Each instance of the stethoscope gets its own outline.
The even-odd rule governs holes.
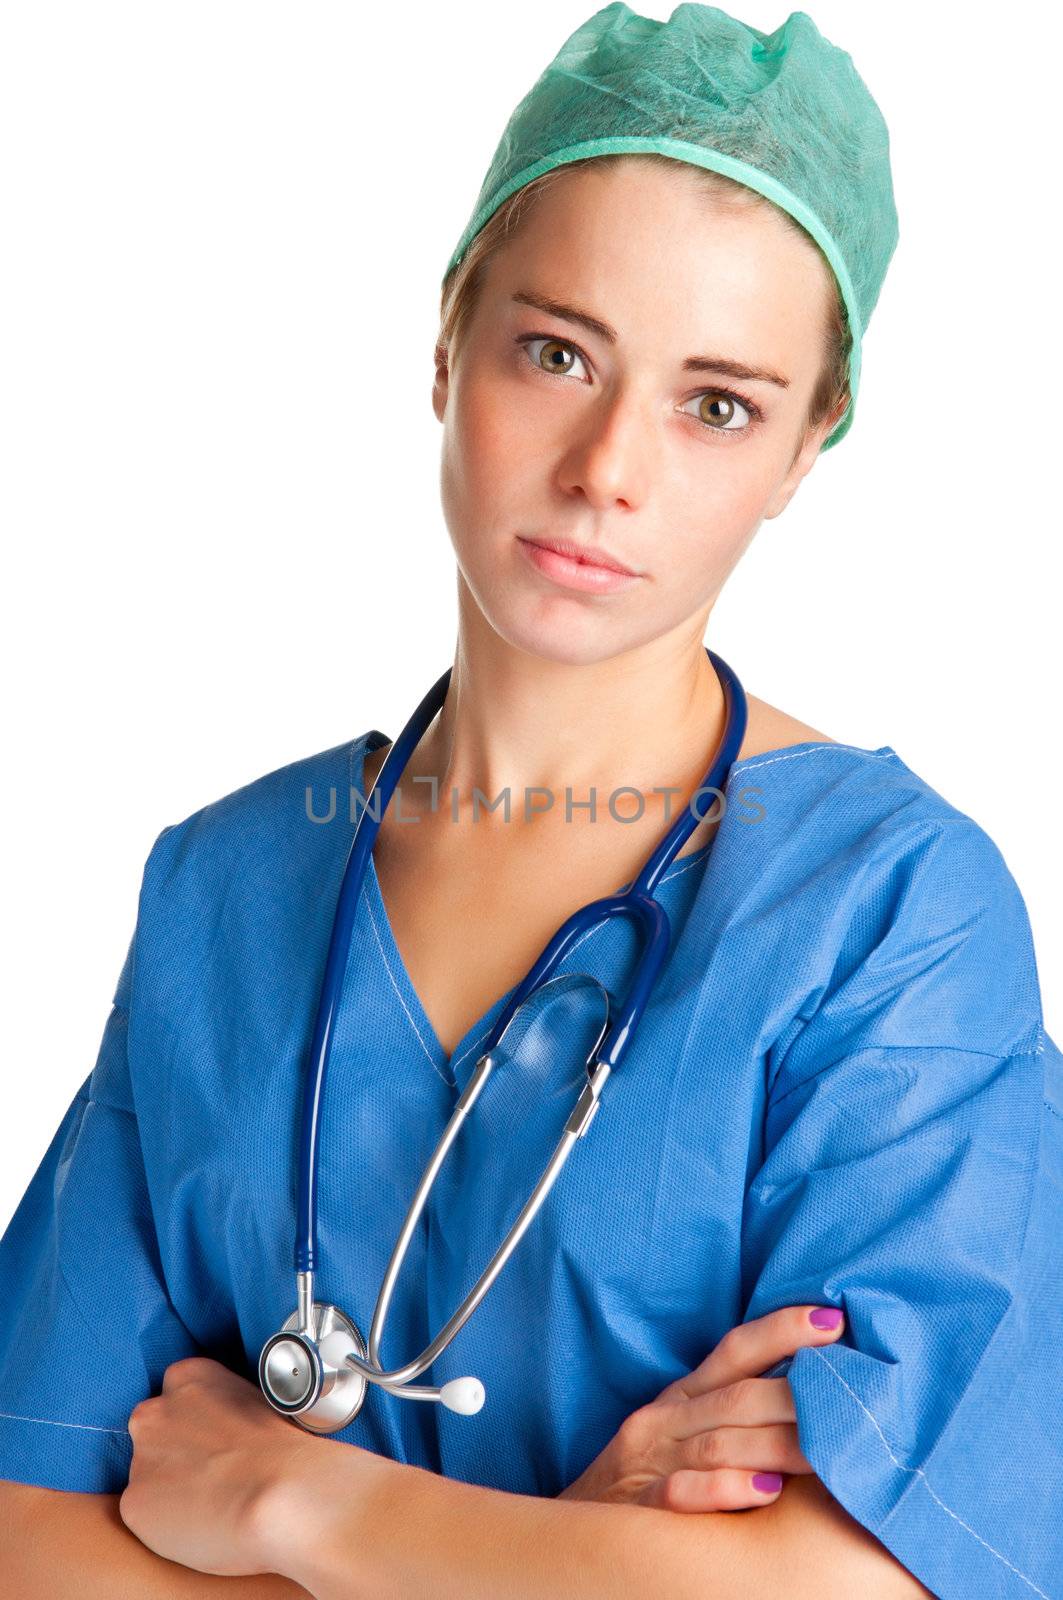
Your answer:
[[[478,1306],[544,1202],[577,1140],[586,1134],[599,1108],[602,1086],[628,1050],[671,943],[668,914],[653,896],[654,887],[702,818],[690,802],[626,891],[597,900],[574,913],[552,937],[497,1019],[485,1047],[418,1184],[379,1291],[367,1349],[357,1326],[336,1307],[313,1300],[313,1283],[317,1262],[317,1169],[320,1115],[336,1016],[341,997],[358,900],[372,847],[388,804],[411,755],[445,699],[453,669],[448,669],[424,698],[386,756],[358,820],[340,888],[304,1086],[300,1147],[296,1257],[297,1309],[261,1349],[258,1366],[259,1383],[270,1404],[311,1432],[330,1433],[346,1427],[359,1413],[370,1381],[403,1398],[440,1401],[450,1410],[471,1416],[482,1408],[486,1391],[477,1377],[458,1377],[437,1388],[413,1383],[447,1347]],[[586,1080],[565,1124],[562,1136],[532,1193],[482,1275],[442,1330],[416,1359],[389,1371],[381,1366],[380,1345],[396,1279],[433,1184],[452,1143],[498,1061],[505,1058],[507,1030],[523,1026],[517,1014],[533,994],[554,986],[557,993],[574,979],[600,988],[605,1019],[585,1062]],[[586,975],[550,975],[572,945],[591,929],[615,915],[631,916],[642,932],[642,945],[634,975],[622,1004]],[[724,660],[705,647],[725,693],[726,723],[721,743],[699,793],[722,790],[745,734],[748,707],[742,685]],[[611,1004],[618,1012],[609,1028]]]

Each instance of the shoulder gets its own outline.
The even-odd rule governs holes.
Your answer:
[[[348,819],[354,759],[371,733],[365,734],[282,765],[209,802],[181,820],[165,827],[155,840],[145,868],[145,880],[165,880],[190,871],[218,878],[234,871],[266,875],[288,860],[296,870],[321,853],[333,854],[339,845],[339,834],[349,845]]]
[[[963,1043],[971,1050],[995,1053],[1038,1048],[1042,1022],[1039,980],[1029,917],[1022,893],[999,846],[981,824],[902,760],[891,746],[869,749],[811,736],[788,747],[778,743],[737,764],[727,799],[733,822],[720,832],[720,871],[744,921],[753,920],[762,945],[772,928],[780,963],[796,995],[791,1033],[801,1032],[812,1015],[831,1028],[834,1045],[872,1039],[885,1043]],[[787,718],[773,729],[814,734],[806,725]]]
[[[870,847],[877,832],[883,849],[900,848],[904,838],[925,829],[953,828],[981,833],[981,847],[991,853],[996,848],[974,821],[912,769],[887,745],[871,748],[843,742],[753,696],[749,696],[749,722],[735,769],[736,789],[752,789],[765,796],[779,823],[793,839],[804,835],[810,848],[816,835],[825,854]]]
[[[844,742],[753,696],[748,696],[749,718],[740,753],[728,782],[728,803],[753,806],[765,825],[758,830],[758,844],[776,860],[787,842],[792,848],[785,852],[806,865],[809,851],[823,859],[867,847],[876,828],[888,829],[893,839],[901,812],[907,825],[956,813],[945,799],[902,762],[891,746],[869,748]]]
[[[873,765],[858,756],[808,811],[806,827],[833,835],[834,844],[818,865],[821,927],[831,929],[813,1003],[828,1023],[835,1047],[935,1045],[1003,1056],[1040,1049],[1043,1020],[1039,978],[1031,926],[1025,901],[1000,847],[978,821],[950,802],[890,751],[890,759]]]
[[[351,840],[351,769],[367,734],[289,762],[210,802],[161,831],[145,863],[138,901],[132,992],[136,997],[134,1033],[156,1042],[152,1028],[176,1028],[174,1019],[189,1015],[223,1015],[231,1011],[233,991],[246,996],[258,991],[267,972],[274,986],[294,994],[319,968],[307,953],[323,951]]]

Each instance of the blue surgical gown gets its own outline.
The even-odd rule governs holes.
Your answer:
[[[674,942],[631,1051],[606,1087],[600,1115],[485,1301],[423,1381],[474,1373],[486,1384],[487,1404],[474,1419],[370,1389],[362,1413],[337,1437],[467,1482],[551,1497],[583,1471],[628,1414],[699,1363],[732,1325],[796,1303],[839,1305],[848,1319],[839,1343],[799,1349],[788,1369],[802,1450],[833,1495],[935,1594],[950,1600],[1063,1596],[1063,1255],[1063,1056],[1044,1030],[1035,956],[1024,901],[995,843],[887,748],[809,742],[736,762],[727,781],[727,808],[712,845],[672,864],[660,887]],[[0,1243],[0,1476],[69,1490],[120,1492],[131,1456],[127,1416],[178,1358],[206,1353],[254,1380],[260,1346],[295,1308],[293,1255],[301,1083],[334,908],[375,730],[255,781],[160,833],[145,864],[136,927],[96,1064],[72,1102]],[[448,1059],[406,973],[371,862],[359,902],[320,1132],[318,1299],[335,1302],[365,1330],[410,1195],[507,995],[476,1021]],[[457,1306],[516,1215],[555,1145],[583,1067],[562,1027],[524,1075],[494,1075],[445,1165],[410,1249],[383,1343],[389,1366],[419,1354]],[[622,994],[639,948],[634,924],[617,918],[579,940],[564,962]]]

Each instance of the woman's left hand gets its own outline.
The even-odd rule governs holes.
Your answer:
[[[204,1573],[229,1576],[274,1573],[268,1540],[269,1509],[300,1476],[318,1477],[331,1463],[322,1459],[328,1444],[299,1428],[271,1408],[257,1386],[210,1358],[193,1357],[171,1364],[165,1372],[161,1394],[141,1401],[131,1412],[128,1425],[134,1449],[129,1481],[118,1503],[123,1522],[143,1544],[165,1558]]]

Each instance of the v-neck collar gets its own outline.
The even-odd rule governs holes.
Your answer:
[[[499,1015],[523,980],[523,976],[492,1003],[458,1041],[452,1054],[446,1052],[413,984],[394,935],[371,851],[363,882],[372,926],[389,976],[420,1045],[434,1070],[452,1087],[463,1091]],[[351,761],[352,783],[359,797],[366,800],[364,781],[365,755],[389,740],[375,728],[356,742]],[[594,936],[609,924],[599,923],[570,946],[554,974],[585,970],[598,977],[593,956],[582,956],[574,966],[571,958],[590,941],[593,950]],[[657,893],[685,869],[693,867],[711,850],[714,840],[674,862],[658,882]],[[619,893],[630,886],[630,879],[612,892]]]

